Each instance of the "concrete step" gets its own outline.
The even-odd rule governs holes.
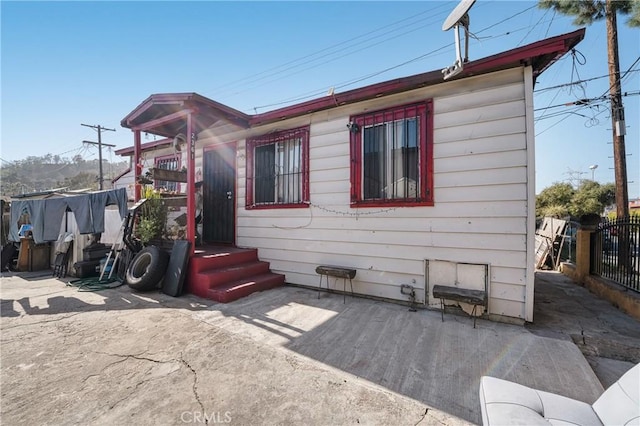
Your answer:
[[[284,275],[268,272],[248,278],[226,283],[209,289],[206,298],[222,303],[228,303],[249,295],[253,293],[270,289],[284,284]]]
[[[247,262],[221,268],[205,270],[196,274],[196,279],[199,281],[206,281],[209,288],[219,287],[228,283],[243,280],[257,275],[261,275],[270,272],[269,263],[267,262],[255,260],[257,261]]]
[[[223,268],[243,263],[246,263],[258,260],[258,256],[257,249],[248,249],[230,248],[227,250],[217,251],[214,253],[197,253],[189,260],[189,268],[192,274]]]

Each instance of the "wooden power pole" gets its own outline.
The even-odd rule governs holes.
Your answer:
[[[615,186],[616,213],[618,218],[629,217],[628,187],[626,163],[625,136],[626,130],[624,116],[624,110],[622,101],[618,46],[616,11],[613,6],[613,0],[606,0],[606,20],[608,55],[608,60],[611,106],[614,159]]]
[[[103,182],[104,180],[103,175],[102,152],[102,147],[105,146],[111,147],[115,147],[115,145],[103,144],[101,140],[101,133],[103,130],[110,131],[117,131],[114,129],[106,128],[99,125],[94,125],[80,124],[83,126],[92,128],[97,131],[98,135],[98,142],[87,141],[83,141],[83,143],[93,144],[98,145],[99,157],[99,189],[103,191]]]

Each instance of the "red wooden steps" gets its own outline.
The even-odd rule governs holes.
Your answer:
[[[284,275],[270,272],[269,263],[258,260],[257,249],[243,249],[228,247],[208,247],[197,251],[190,260],[186,285],[187,291],[201,297],[223,303],[228,303],[255,292],[270,289],[282,285],[284,281]]]

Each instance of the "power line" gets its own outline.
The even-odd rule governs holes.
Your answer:
[[[540,132],[535,134],[536,137],[542,134],[559,124],[571,116],[569,115],[568,115],[564,117],[557,122],[548,127],[544,130]]]
[[[453,43],[441,47],[422,55],[391,67],[381,70],[365,76],[354,79],[339,85],[333,86],[336,89],[340,89],[376,76],[424,58],[444,49],[450,47]],[[319,95],[318,91],[315,91],[312,95],[293,98],[262,106],[254,107],[254,109],[261,109],[285,104],[310,98]]]
[[[316,51],[262,71],[233,81],[206,92],[211,93],[232,86],[236,86],[249,80],[249,83],[261,80],[270,76],[276,75],[283,72],[334,54],[366,42],[371,41],[371,38],[357,43],[352,46],[347,46],[352,42],[405,22],[410,21],[440,8],[449,6],[444,4],[434,7],[375,29]],[[374,39],[401,30],[406,29],[407,25],[404,25],[373,37]],[[442,12],[435,15],[430,15],[430,17],[441,15]],[[416,21],[408,25],[414,25],[420,21]],[[335,50],[334,49],[341,46],[345,46],[339,49]],[[263,75],[263,74],[272,73],[266,76]],[[316,59],[306,60],[313,57]],[[323,56],[315,57],[321,54]],[[255,78],[260,76],[265,76],[259,78]],[[301,63],[298,62],[305,61]]]
[[[559,84],[561,85],[552,86],[535,90],[534,89],[534,93],[537,93],[546,91],[559,88],[567,87],[573,85],[581,84],[587,82],[596,80],[608,77],[608,73],[607,75],[603,75],[601,76],[584,79],[569,83]],[[631,73],[638,72],[640,72],[640,70],[630,70]]]
[[[633,68],[639,61],[640,63],[640,57],[638,57],[628,69],[623,74],[623,75],[618,77],[618,81],[621,83],[622,81]],[[600,96],[605,96],[607,93],[611,91],[612,85],[610,85],[610,87]]]
[[[355,53],[352,51],[348,54],[344,54],[336,58],[331,59],[320,64],[317,64],[313,66],[287,75],[274,80],[273,79],[254,87],[246,89],[240,92],[234,93],[237,94],[250,90],[252,90],[263,85],[308,70],[306,69],[316,68],[319,66],[349,55]],[[484,32],[516,17],[536,7],[535,4],[502,20],[494,24],[479,31],[477,34]],[[362,37],[367,34],[375,33],[385,28],[395,25],[400,22],[406,21],[416,16],[415,14],[413,17],[407,18],[385,26],[348,40],[334,45],[335,46],[343,45],[349,42]],[[361,49],[357,50],[358,51],[364,50],[384,42],[417,30],[418,29],[413,29],[402,34],[394,36],[366,46]],[[293,61],[290,61],[286,64],[294,63],[297,61],[310,57],[320,52],[327,51],[333,47],[329,47],[309,55],[306,55]],[[334,55],[350,47],[346,47],[322,56],[329,56]],[[405,65],[409,63],[424,57],[422,54],[420,57],[405,62],[399,66]],[[511,31],[499,36],[494,36],[489,38],[495,38],[511,34],[517,31]],[[270,77],[287,71],[289,69],[285,69],[271,74]],[[381,35],[407,28],[406,26],[388,32]],[[374,73],[369,77],[381,74],[386,71],[384,71]],[[288,102],[282,101],[272,105],[280,105]],[[252,75],[254,76],[264,74],[267,70],[262,72]],[[356,81],[361,81],[367,78],[363,77],[355,80]],[[480,5],[479,7],[483,7],[490,2],[488,2]],[[423,14],[437,8],[433,8],[420,14]],[[283,65],[272,68],[273,69],[282,68]],[[387,69],[389,70],[399,67],[395,66]],[[268,77],[262,77],[257,80],[262,80]],[[236,82],[247,80],[245,79],[236,80]],[[254,107],[254,110],[256,110],[263,107]],[[303,64],[299,64],[291,68],[295,68]],[[364,42],[360,42],[356,44],[356,45],[365,43]],[[298,100],[302,97],[297,97],[294,99]],[[312,61],[316,61],[321,58],[317,58]],[[414,22],[412,26],[418,22]],[[448,46],[444,46],[441,48],[445,48]],[[333,89],[337,86],[333,85]],[[326,92],[326,88],[322,90]],[[421,27],[428,26],[428,24]],[[528,25],[525,29],[530,27]],[[377,38],[380,38],[378,34]],[[226,87],[227,85],[220,87]]]
[[[601,96],[596,98],[585,98],[574,101],[541,108],[534,109],[534,112],[549,109],[565,106],[578,105],[587,105],[592,103],[595,101],[603,101],[609,98],[606,96]],[[634,91],[630,92],[626,92],[622,93],[622,97],[631,96],[635,96],[640,94],[640,91]]]
[[[517,44],[520,45],[531,33],[543,20],[546,16],[549,11],[549,9],[546,9],[545,12],[540,18],[537,23],[532,26],[531,27],[530,29],[525,35]]]
[[[341,49],[295,65],[250,81],[247,84],[254,83],[268,79],[265,83],[261,83],[255,86],[245,88],[233,94],[237,94],[243,93],[272,82],[278,81],[311,69],[315,69],[319,66],[325,65],[345,57],[351,56],[356,53],[363,51],[414,32],[434,24],[437,21],[433,21],[426,24],[378,41],[370,43],[374,39],[386,34],[397,31],[399,29],[388,32],[367,40],[361,41],[348,47],[351,48],[367,43],[368,44],[358,49],[352,50],[348,50],[344,53],[338,54],[347,49]],[[310,66],[279,76],[278,75],[298,68],[304,65],[310,65]],[[322,62],[313,64],[319,60],[330,56],[334,56]],[[270,77],[277,77],[270,79]],[[333,55],[340,54],[337,56]],[[223,93],[228,93],[228,91]]]
[[[345,87],[368,79],[424,58],[434,54],[451,46],[454,43],[450,43],[424,54],[388,68],[345,82],[330,86],[334,89],[344,88]],[[287,104],[291,102],[302,101],[300,100],[308,99],[326,92],[327,88],[326,88],[316,90],[312,92],[305,92],[309,95],[303,94],[293,98],[289,98],[285,100],[278,101],[270,104],[254,107],[254,112],[260,109]],[[479,34],[500,24],[516,17],[535,7],[534,5],[501,21],[488,27],[482,29],[475,34]],[[487,37],[488,38],[496,38],[506,36],[525,29],[529,26],[515,30],[510,31],[500,35]]]

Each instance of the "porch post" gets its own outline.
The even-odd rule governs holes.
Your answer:
[[[134,130],[134,163],[133,167],[134,173],[134,201],[136,202],[140,200],[141,196],[141,186],[139,182],[139,178],[141,173],[140,163],[141,155],[141,134],[140,130]]]
[[[193,255],[195,251],[195,234],[196,232],[195,217],[195,141],[196,137],[193,126],[192,113],[190,112],[187,116],[187,145],[188,143],[187,167],[187,232],[186,230],[187,239],[191,244],[190,255]]]
[[[585,215],[580,218],[580,226],[577,231],[576,240],[576,270],[578,282],[584,284],[586,278],[590,275],[591,257],[591,236],[600,220],[600,216],[593,214]]]

